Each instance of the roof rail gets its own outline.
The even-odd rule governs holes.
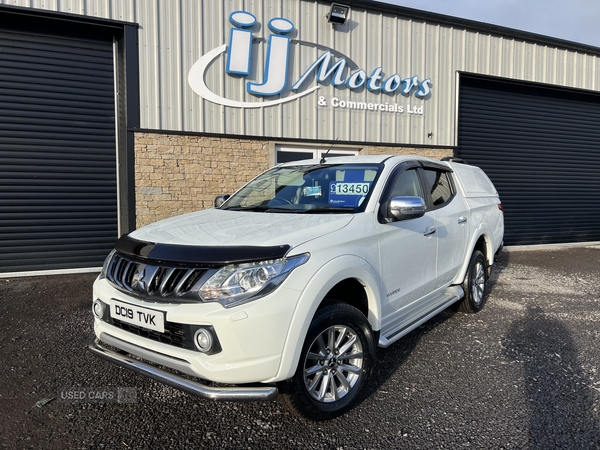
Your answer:
[[[464,164],[468,164],[464,159],[456,157],[451,156],[447,156],[442,158],[441,157],[441,161],[454,162]]]

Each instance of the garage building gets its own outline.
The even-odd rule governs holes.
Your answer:
[[[118,236],[139,226],[177,214],[212,207],[214,196],[232,191],[274,163],[332,154],[416,154],[438,158],[454,155],[483,168],[495,184],[505,207],[506,245],[600,241],[600,96],[600,49],[549,37],[376,2],[346,1],[341,4],[317,0],[220,0],[151,2],[78,0],[37,2],[3,0],[0,9],[0,276],[97,270]]]

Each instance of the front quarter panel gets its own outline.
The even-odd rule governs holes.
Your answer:
[[[300,297],[293,315],[290,328],[285,343],[280,368],[276,377],[273,381],[282,381],[293,376],[297,367],[305,337],[311,322],[320,304],[326,297],[328,292],[338,283],[347,279],[356,279],[364,286],[369,304],[369,322],[373,330],[379,330],[381,326],[380,295],[379,278],[374,267],[365,260],[355,255],[342,255],[323,264],[307,283]]]

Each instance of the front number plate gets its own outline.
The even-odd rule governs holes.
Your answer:
[[[112,318],[118,320],[147,329],[153,330],[162,333],[164,332],[164,314],[163,312],[137,306],[113,300],[110,306],[110,314]]]

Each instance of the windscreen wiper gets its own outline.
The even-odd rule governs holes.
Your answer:
[[[237,211],[260,212],[298,212],[295,210],[291,210],[288,208],[280,208],[271,206],[261,205],[250,207],[232,207],[226,208],[223,210]]]
[[[333,214],[338,213],[354,213],[354,207],[320,207],[318,208],[308,209],[296,212],[303,213],[307,213],[311,214],[314,213],[321,214],[326,213],[324,214],[331,213]]]

